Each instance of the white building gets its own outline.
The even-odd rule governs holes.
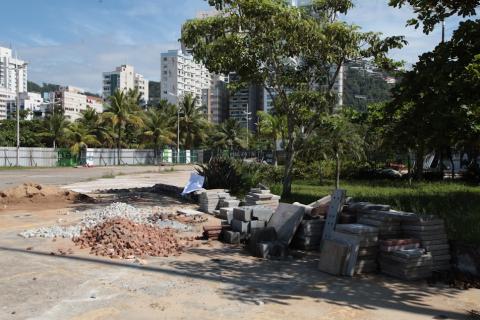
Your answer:
[[[106,100],[116,92],[114,91],[120,90],[126,92],[129,90],[138,89],[142,100],[147,104],[149,96],[148,93],[148,80],[145,80],[143,76],[135,72],[134,67],[129,65],[123,65],[110,72],[103,72],[103,96]]]
[[[42,108],[44,104],[44,101],[40,93],[26,92],[19,93],[20,105],[20,110],[28,111],[28,114],[25,119],[28,120],[32,120],[38,114],[41,118],[42,112]],[[13,117],[16,112],[16,105],[11,103],[12,107],[10,110],[10,117]]]
[[[0,87],[0,120],[4,120],[7,119],[7,111],[10,107],[11,105],[15,103],[16,96],[15,93]]]
[[[19,68],[19,92],[27,92],[27,87],[28,69],[26,64],[24,60],[17,59],[12,56],[12,50],[8,48],[0,47],[0,87],[15,93],[17,88],[16,68]]]
[[[103,99],[97,97],[91,96],[86,96],[86,101],[87,107],[89,107],[93,109],[98,113],[102,113],[104,110],[103,103],[104,105]]]
[[[161,98],[173,104],[177,104],[185,95],[190,94],[197,98],[197,102],[200,107],[202,101],[202,89],[209,89],[212,85],[212,76],[205,66],[194,61],[193,56],[189,54],[184,53],[180,50],[170,50],[167,52],[161,53],[161,79],[162,87]]]

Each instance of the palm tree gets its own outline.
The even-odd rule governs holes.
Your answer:
[[[207,139],[207,133],[208,123],[202,110],[202,108],[197,105],[198,99],[191,95],[186,95],[179,105],[179,110],[180,114],[179,118],[180,130],[180,139],[185,149],[190,149],[199,145]]]
[[[68,121],[63,112],[64,111],[59,111],[47,117],[47,132],[41,134],[48,137],[53,140],[53,146],[54,150],[57,146],[57,142],[64,136],[64,131],[68,124]]]
[[[118,165],[121,165],[121,160],[122,132],[127,124],[131,124],[136,127],[140,127],[143,123],[142,119],[138,114],[138,106],[132,94],[126,94],[122,91],[117,90],[110,98],[111,103],[107,107],[103,115],[107,119],[109,120],[116,131]]]
[[[82,150],[86,149],[90,146],[94,145],[98,145],[101,143],[97,139],[95,135],[91,134],[83,125],[77,122],[78,123],[73,123],[68,126],[65,130],[65,135],[70,144],[70,150],[72,154],[78,157],[81,154]]]
[[[213,147],[217,149],[221,149],[224,148],[232,151],[248,147],[245,139],[247,134],[248,134],[247,129],[242,127],[239,122],[233,119],[228,119],[218,127],[218,131],[214,134]]]
[[[259,133],[263,136],[270,140],[273,156],[273,162],[276,167],[278,165],[277,146],[277,142],[280,138],[284,141],[286,125],[286,118],[283,116],[275,115],[267,112],[261,111],[258,112],[259,122]]]
[[[114,133],[106,118],[101,114],[100,114],[94,109],[87,106],[87,109],[81,112],[82,117],[76,120],[89,131],[88,132],[96,136],[101,145],[109,147],[113,146],[113,139]]]
[[[154,148],[155,159],[158,165],[158,152],[161,147],[167,144],[171,144],[175,135],[173,132],[174,128],[172,126],[172,118],[165,110],[161,110],[157,108],[149,108],[144,112],[143,116],[144,130],[143,135],[145,140],[151,144]]]

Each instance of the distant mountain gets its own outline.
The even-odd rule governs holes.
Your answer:
[[[28,92],[34,92],[43,94],[45,92],[49,92],[59,90],[60,86],[60,85],[45,83],[41,86],[34,82],[28,80],[27,87]]]
[[[394,77],[382,71],[365,64],[347,64],[345,69],[344,78],[344,105],[353,107],[360,111],[366,111],[368,105],[374,103],[388,101],[391,97],[391,90],[394,86]]]

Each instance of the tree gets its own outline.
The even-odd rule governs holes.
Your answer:
[[[208,126],[208,123],[202,110],[202,108],[197,105],[197,98],[189,94],[187,94],[180,103],[179,108],[180,115],[179,119],[180,127],[180,137],[181,143],[185,149],[191,149],[198,146],[206,140],[207,136],[206,130]]]
[[[266,112],[261,111],[258,112],[259,122],[259,127],[258,125],[260,135],[265,137],[269,140],[272,149],[273,157],[273,163],[276,167],[278,165],[277,148],[277,143],[279,139],[283,142],[286,134],[285,130],[286,126],[286,118],[282,116],[277,115]]]
[[[332,112],[336,98],[334,86],[342,65],[345,61],[373,57],[378,65],[393,67],[392,61],[385,56],[390,48],[400,48],[404,42],[403,37],[392,37],[381,40],[379,33],[361,33],[359,27],[335,20],[337,13],[346,14],[353,5],[350,0],[316,0],[309,11],[289,6],[282,0],[210,0],[209,3],[222,13],[206,19],[194,19],[185,23],[182,32],[182,42],[191,49],[195,58],[204,63],[211,72],[220,74],[237,73],[240,78],[240,83],[262,85],[269,93],[274,103],[275,112],[287,118],[286,159],[284,171],[283,196],[291,195],[292,176],[295,157],[302,145],[319,126],[319,115]]]
[[[59,109],[53,114],[49,115],[46,120],[47,127],[47,131],[42,134],[43,136],[48,137],[52,140],[52,147],[55,148],[57,147],[57,143],[64,135],[64,131],[68,124],[68,121],[65,116],[63,110]]]
[[[82,124],[78,123],[71,123],[65,130],[65,135],[69,145],[72,155],[78,156],[81,154],[82,150],[86,149],[90,146],[100,145],[100,143],[95,135],[91,134],[88,129],[83,126]]]
[[[333,115],[327,116],[322,119],[322,124],[321,128],[312,139],[311,143],[314,144],[310,151],[315,154],[321,153],[322,157],[326,159],[334,159],[336,166],[335,165],[336,178],[335,183],[336,189],[340,189],[341,164],[344,159],[355,159],[359,160],[365,156],[364,151],[364,141],[360,132],[360,128],[351,122],[345,114],[340,113]],[[319,145],[322,145],[322,150],[314,147]]]
[[[418,63],[414,65],[413,69],[405,74],[402,81],[398,84],[393,92],[393,101],[385,107],[385,122],[388,127],[390,140],[403,145],[405,149],[415,150],[416,155],[416,178],[421,179],[423,171],[423,160],[427,152],[438,151],[448,155],[452,161],[453,148],[460,141],[469,142],[479,140],[478,131],[480,88],[480,83],[473,78],[470,67],[475,63],[476,56],[480,50],[480,20],[462,22],[450,41],[440,44],[432,51],[422,55]]]
[[[243,128],[239,122],[233,119],[228,119],[218,127],[217,132],[213,136],[213,147],[216,149],[228,149],[229,151],[233,151],[241,149],[245,149],[247,146],[246,140],[246,136],[248,133],[246,128]]]
[[[109,98],[111,103],[107,107],[104,113],[104,117],[109,120],[116,131],[117,152],[118,166],[121,162],[122,132],[127,124],[131,124],[134,126],[139,127],[144,123],[138,113],[138,106],[134,94],[126,94],[122,91],[118,90]]]
[[[158,152],[161,147],[165,145],[173,143],[173,140],[175,136],[173,132],[174,128],[173,127],[172,119],[169,114],[163,111],[156,108],[151,107],[144,112],[143,117],[143,122],[144,126],[143,129],[143,133],[144,139],[154,147],[155,159],[158,164]]]
[[[476,8],[480,6],[480,0],[465,0],[461,1],[449,0],[390,0],[389,5],[395,7],[401,7],[408,4],[414,8],[414,12],[418,16],[407,21],[407,25],[415,26],[417,29],[423,22],[423,31],[427,34],[434,30],[434,26],[450,17],[455,15],[460,17],[475,16],[476,14]]]
[[[94,109],[87,106],[87,109],[81,112],[81,117],[76,121],[79,123],[90,133],[96,137],[102,146],[111,147],[113,144],[113,140],[114,132],[112,127],[108,123],[107,119],[101,114],[100,114]]]

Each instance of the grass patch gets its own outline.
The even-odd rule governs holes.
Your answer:
[[[464,241],[469,243],[480,244],[480,187],[457,182],[430,182],[415,183],[411,185],[404,181],[350,181],[342,183],[341,187],[347,190],[347,195],[354,198],[354,200],[391,205],[394,209],[422,214],[435,214],[445,219],[450,240]],[[288,199],[282,199],[282,201],[291,202],[297,201],[303,203],[310,203],[332,192],[334,188],[333,182],[321,183],[309,181],[295,181],[292,187],[293,195]],[[277,194],[281,194],[281,185],[273,185],[272,190]]]

